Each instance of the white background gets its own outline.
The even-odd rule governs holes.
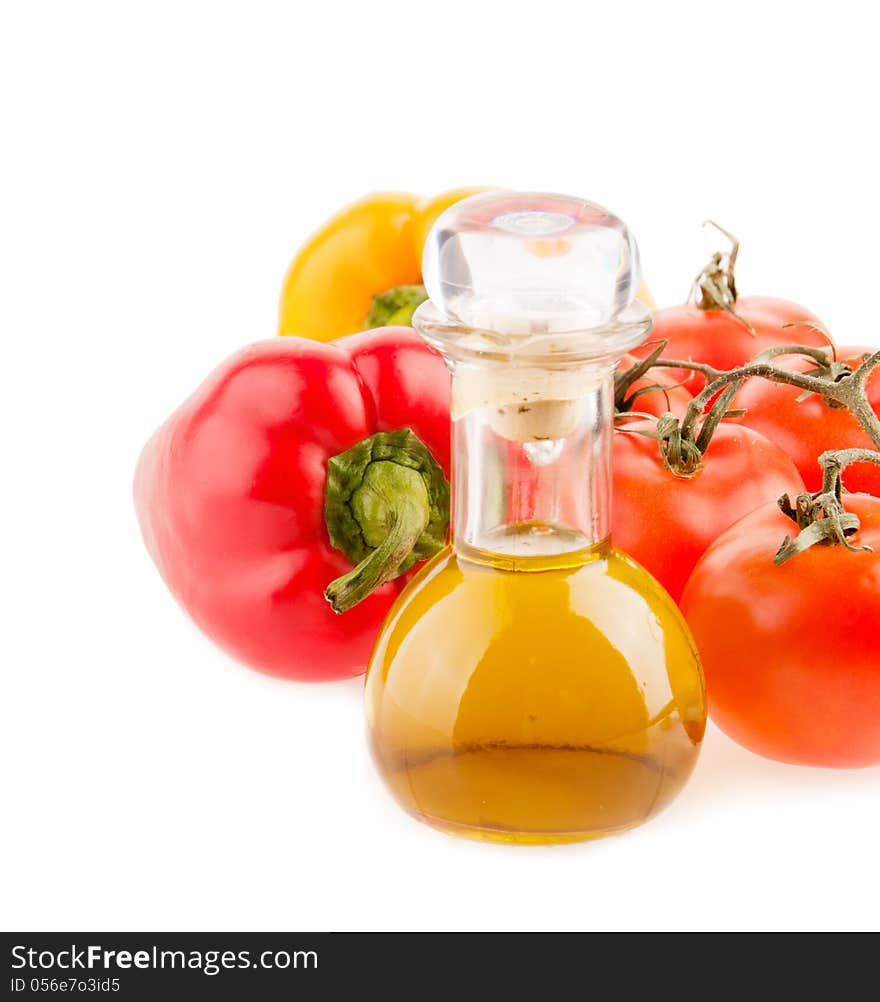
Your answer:
[[[740,289],[798,299],[822,316],[840,341],[880,344],[876,22],[866,3],[463,3],[45,3],[5,2],[0,16],[2,409],[3,726],[2,921],[5,928],[210,929],[571,929],[877,928],[880,773],[803,770],[762,761],[710,730],[696,775],[676,804],[650,825],[621,838],[571,848],[517,849],[459,842],[409,821],[380,787],[365,749],[359,681],[311,687],[270,681],[234,664],[197,633],[166,592],[140,543],[130,499],[132,469],[144,438],[214,365],[242,343],[274,335],[279,282],[298,243],[340,205],[374,188],[398,188],[430,193],[464,183],[569,191],[599,200],[627,218],[640,240],[646,274],[661,304],[680,301],[713,242],[699,227],[710,216],[742,237]]]

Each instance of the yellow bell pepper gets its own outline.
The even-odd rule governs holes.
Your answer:
[[[421,283],[421,260],[425,241],[433,223],[446,208],[467,197],[490,189],[473,187],[451,190],[429,199],[408,193],[384,192],[370,194],[341,210],[309,239],[294,258],[285,277],[280,304],[279,333],[326,341],[371,327],[395,323],[408,324],[415,307],[426,298]],[[638,297],[651,307],[653,302],[643,283]]]
[[[333,217],[309,239],[291,263],[284,283],[280,306],[279,333],[326,341],[383,323],[394,322],[408,323],[413,307],[425,297],[421,287],[421,258],[425,239],[434,221],[449,206],[486,188],[459,188],[430,199],[407,193],[375,193],[360,199]],[[368,322],[375,298],[391,290],[397,290],[393,303],[377,304],[376,322]]]

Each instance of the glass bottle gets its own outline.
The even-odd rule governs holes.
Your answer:
[[[453,505],[451,545],[422,568],[393,606],[376,645],[366,680],[368,727],[374,759],[396,799],[414,816],[446,831],[475,838],[522,843],[571,842],[620,832],[651,818],[680,791],[695,764],[705,727],[706,703],[700,664],[687,628],[674,602],[647,572],[610,544],[610,456],[614,367],[621,356],[647,336],[651,315],[634,297],[639,278],[637,247],[622,221],[592,203],[564,196],[498,192],[467,199],[440,216],[426,244],[423,275],[430,298],[417,312],[413,324],[446,357],[452,373]]]

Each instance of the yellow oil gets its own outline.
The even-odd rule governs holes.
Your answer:
[[[578,553],[521,560],[447,549],[426,565],[396,602],[380,637],[367,675],[366,694],[371,746],[379,769],[401,805],[418,818],[441,829],[474,838],[521,843],[571,842],[613,834],[644,822],[667,805],[684,785],[695,763],[705,728],[706,704],[701,670],[688,630],[672,600],[644,570],[606,543]]]

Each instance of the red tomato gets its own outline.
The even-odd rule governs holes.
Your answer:
[[[692,303],[656,310],[650,341],[666,340],[668,344],[663,356],[675,359],[685,359],[709,364],[718,370],[729,370],[745,364],[762,351],[777,345],[796,344],[823,347],[831,343],[829,338],[814,328],[805,326],[783,329],[784,324],[799,321],[820,322],[810,311],[790,301],[770,297],[752,296],[738,298],[735,307],[737,315],[750,324],[754,334],[726,310],[703,310]],[[662,370],[671,383],[686,382],[687,388],[695,395],[706,385],[703,374],[674,369]],[[634,349],[632,354],[641,359],[653,349],[651,344]]]
[[[793,495],[804,492],[803,482],[792,460],[777,446],[752,430],[723,423],[718,427],[705,456],[703,468],[690,478],[677,477],[664,466],[656,440],[621,429],[614,432],[612,537],[615,545],[635,558],[660,581],[677,601],[694,567],[708,546],[726,529],[745,514],[787,492]],[[653,423],[645,421],[624,427],[650,429]]]
[[[809,491],[816,492],[821,488],[822,474],[816,459],[825,451],[832,449],[857,448],[876,448],[848,409],[830,406],[821,396],[815,394],[801,401],[796,401],[802,391],[794,387],[755,377],[745,383],[736,396],[733,407],[745,408],[747,412],[738,422],[756,430],[782,447],[794,461]],[[844,473],[844,483],[850,491],[880,494],[880,467],[867,464],[854,464]],[[813,361],[803,356],[785,356],[773,360],[778,366],[803,371],[813,366]],[[875,369],[867,381],[868,396],[875,411],[880,415],[880,373]],[[855,347],[838,348],[837,357],[855,369],[861,356],[874,349]]]
[[[688,583],[681,604],[696,641],[705,668],[711,717],[732,739],[760,755],[790,763],[836,767],[857,767],[880,763],[880,543],[880,499],[862,495],[846,496],[846,508],[859,516],[862,526],[852,543],[871,546],[874,552],[850,552],[841,546],[815,546],[776,567],[772,557],[785,536],[796,533],[795,525],[772,504],[760,507],[723,534],[707,551]]]
[[[671,412],[677,417],[682,418],[692,398],[692,394],[684,387],[675,384],[675,380],[665,369],[653,369],[647,375],[635,381],[627,390],[626,397],[630,404],[629,409],[658,416]],[[619,371],[624,372],[630,369],[638,360],[632,355],[625,355],[619,365]],[[632,399],[632,395],[642,389],[656,386],[661,383],[665,388],[643,393]],[[618,423],[627,419],[618,417]],[[639,420],[635,418],[628,420]]]

